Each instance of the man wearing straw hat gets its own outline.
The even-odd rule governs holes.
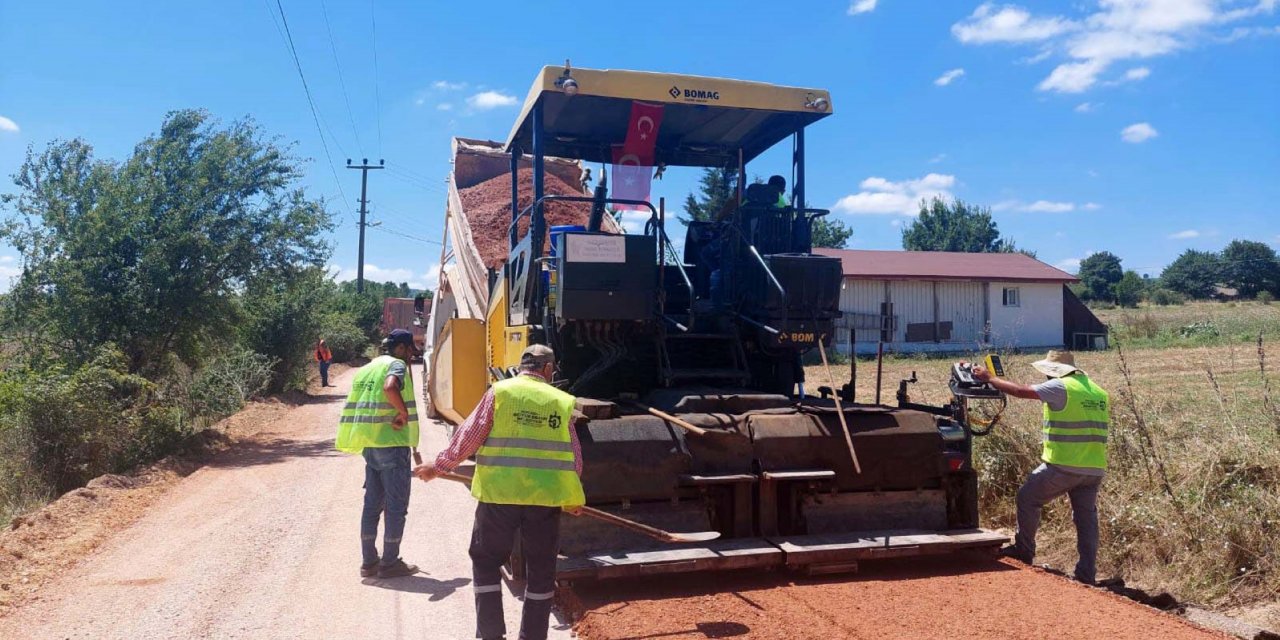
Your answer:
[[[1051,350],[1046,358],[1032,363],[1033,367],[1049,378],[1046,382],[1031,386],[1014,383],[993,376],[980,365],[973,368],[974,377],[1013,397],[1038,400],[1043,403],[1043,433],[1042,464],[1030,473],[1017,495],[1017,532],[1014,544],[1003,549],[1001,554],[1031,564],[1035,555],[1035,538],[1044,504],[1065,494],[1070,500],[1077,537],[1079,560],[1073,573],[1077,580],[1090,584],[1095,582],[1099,531],[1096,502],[1107,461],[1107,439],[1109,424],[1109,398],[1107,392],[1090,380],[1084,372],[1075,366],[1072,354],[1066,351]]]

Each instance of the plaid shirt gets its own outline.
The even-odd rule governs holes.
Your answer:
[[[442,471],[452,471],[464,461],[476,453],[488,437],[492,429],[495,403],[493,389],[489,388],[477,406],[457,430],[448,446],[436,458],[435,467]],[[582,471],[582,462],[581,447],[576,429],[571,424],[569,429],[576,471],[580,477]],[[521,376],[528,376],[546,382],[542,377],[534,373],[522,372]]]

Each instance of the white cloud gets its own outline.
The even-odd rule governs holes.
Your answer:
[[[502,107],[514,106],[518,103],[515,97],[496,91],[490,90],[475,94],[467,98],[467,104],[476,109],[487,110]]]
[[[1125,74],[1125,79],[1129,81],[1139,81],[1148,77],[1151,73],[1149,68],[1145,67],[1137,67],[1129,70]]]
[[[1192,229],[1188,229],[1171,234],[1167,237],[1170,239],[1192,239],[1200,237],[1202,235],[1200,231]]]
[[[439,111],[448,111],[452,110],[453,106],[451,103],[441,103],[436,105],[436,109]]]
[[[1140,122],[1129,126],[1123,129],[1121,133],[1122,138],[1125,142],[1134,143],[1141,143],[1158,136],[1158,131],[1148,123]]]
[[[1059,261],[1053,265],[1057,268],[1070,273],[1076,273],[1079,269],[1082,259],[1078,258],[1070,258]]]
[[[376,282],[382,282],[407,283],[410,288],[421,290],[434,289],[439,280],[440,268],[438,264],[432,266],[425,272],[420,273],[406,268],[385,268],[369,263],[365,263],[364,274],[365,281]],[[357,270],[353,267],[339,267],[331,264],[328,269],[334,281],[348,281],[357,279]]]
[[[941,162],[947,159],[948,154],[944,153],[940,153],[932,157],[928,162],[931,164],[936,164]]]
[[[1084,102],[1075,107],[1074,111],[1078,113],[1093,113],[1100,105],[1100,103]]]
[[[16,122],[9,118],[0,115],[0,132],[13,133],[19,133],[20,129]]]
[[[1097,210],[1102,208],[1102,205],[1092,202],[1086,202],[1081,208],[1085,210],[1092,211]]]
[[[918,214],[920,201],[938,197],[948,200],[955,198],[950,191],[957,181],[954,175],[930,173],[918,179],[893,182],[880,177],[869,177],[859,184],[860,192],[841,197],[831,208],[835,211],[852,214],[887,214],[913,216]]]
[[[457,91],[462,90],[468,87],[467,82],[451,82],[443,80],[439,80],[432,83],[431,88],[441,91]]]
[[[1061,17],[1033,18],[1027,10],[1014,5],[1005,5],[997,10],[993,3],[988,2],[981,5],[965,20],[952,26],[952,33],[962,43],[971,44],[1027,42],[1045,40],[1074,29],[1077,25]]]
[[[1041,51],[1033,60],[1041,60],[1047,50],[1066,58],[1038,85],[1039,90],[1066,93],[1079,93],[1094,87],[1100,74],[1117,62],[1153,58],[1208,42],[1228,42],[1245,37],[1271,34],[1272,25],[1237,26],[1228,34],[1221,33],[1228,24],[1273,13],[1280,4],[1275,0],[1098,0],[1096,6],[1077,18],[1055,15],[1037,16],[1017,5],[982,4],[969,17],[951,26],[953,35],[961,43],[977,45],[995,43],[1036,43]],[[1124,77],[1128,81],[1142,80],[1150,73],[1146,66],[1128,70]]]
[[[944,73],[934,81],[934,84],[938,86],[946,86],[966,73],[963,68],[955,68]]]
[[[1064,93],[1080,93],[1092,87],[1097,81],[1097,76],[1109,65],[1108,61],[1095,59],[1081,62],[1060,64],[1037,86],[1040,91],[1054,91]]]
[[[1004,200],[993,205],[989,208],[994,212],[1011,211],[1037,213],[1062,213],[1076,210],[1076,204],[1071,202],[1063,202],[1043,200],[1039,200],[1029,203],[1018,200]]]
[[[847,11],[848,15],[856,15],[873,11],[877,6],[878,0],[854,0],[850,5]]]
[[[1054,213],[1069,212],[1075,210],[1075,204],[1068,202],[1058,202],[1042,200],[1038,200],[1026,206],[1021,210],[1028,212],[1039,212]]]

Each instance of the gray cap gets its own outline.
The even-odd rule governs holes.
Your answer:
[[[539,366],[554,363],[555,359],[554,351],[550,348],[544,345],[539,345],[535,344],[528,347],[522,352],[520,364],[523,366],[528,365],[535,365]]]

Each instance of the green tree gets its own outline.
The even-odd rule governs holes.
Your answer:
[[[1115,285],[1122,279],[1124,274],[1121,264],[1121,259],[1110,252],[1105,251],[1092,254],[1082,260],[1077,274],[1084,286],[1084,299],[1091,300],[1112,302],[1116,299]]]
[[[1188,249],[1163,270],[1160,277],[1161,286],[1194,299],[1204,299],[1213,296],[1216,286],[1221,280],[1222,263],[1217,253]]]
[[[126,356],[130,371],[143,370],[173,351],[191,362],[205,348],[230,334],[239,316],[238,293],[287,271],[323,265],[331,252],[322,235],[333,226],[322,202],[308,199],[296,183],[303,175],[298,161],[274,141],[265,138],[251,119],[220,127],[205,112],[189,110],[168,113],[158,134],[144,139],[122,163],[95,159],[90,145],[81,140],[53,142],[41,153],[31,152],[14,178],[19,192],[4,199],[12,213],[0,229],[0,237],[20,252],[23,270],[6,302],[9,322],[52,347],[70,362],[81,362],[100,344],[115,343]]]
[[[1133,270],[1124,271],[1122,278],[1115,284],[1114,289],[1116,303],[1122,307],[1136,307],[1143,298],[1146,291],[1147,284],[1141,276]]]
[[[1015,251],[1013,243],[1003,240],[988,208],[971,205],[957,199],[949,203],[937,196],[930,200],[921,202],[919,216],[902,230],[902,241],[904,249],[916,251],[944,251],[986,253]]]
[[[813,219],[812,228],[812,246],[816,248],[821,247],[843,249],[853,233],[852,229],[839,220],[832,220],[827,216]]]
[[[1280,262],[1275,251],[1270,246],[1261,242],[1237,239],[1228,244],[1221,253],[1221,274],[1225,284],[1237,290],[1238,295],[1243,298],[1253,298],[1265,290],[1273,295],[1280,294]]]
[[[692,221],[711,221],[735,195],[737,187],[737,171],[723,168],[705,168],[700,179],[697,195],[691,193],[687,195],[685,203],[685,215],[679,217],[680,222],[686,226]]]

